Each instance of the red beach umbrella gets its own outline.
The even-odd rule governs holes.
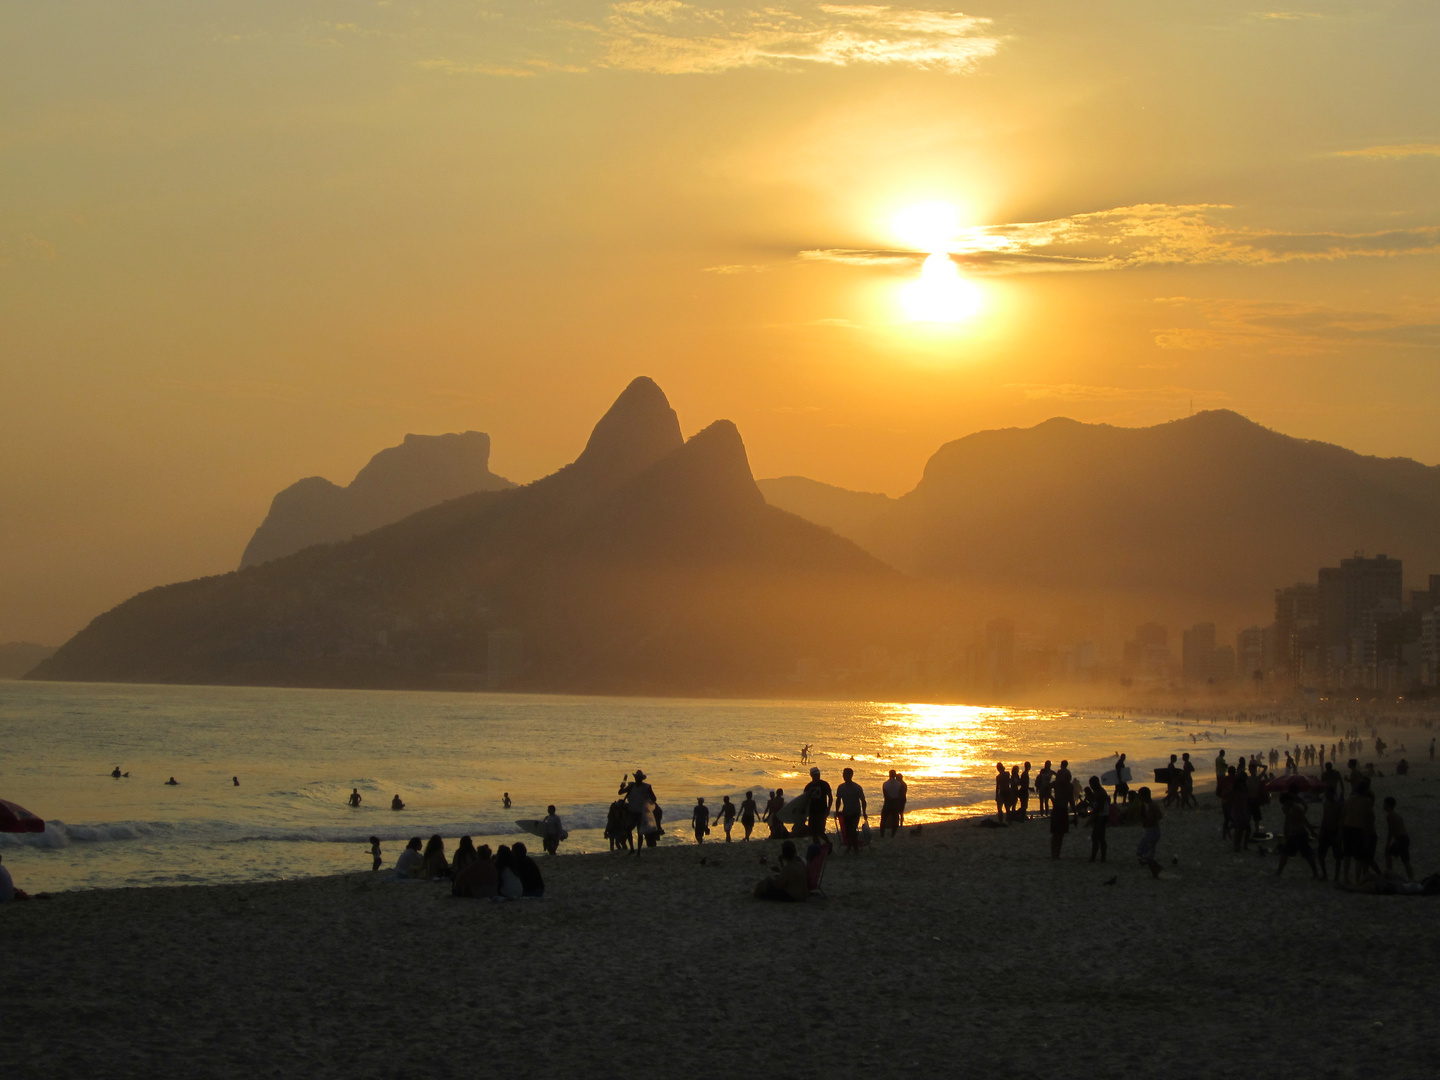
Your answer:
[[[10,801],[0,799],[0,832],[29,832],[42,833],[45,829],[44,821],[26,809]]]
[[[1265,791],[1278,794],[1288,792],[1292,783],[1297,784],[1299,792],[1303,794],[1323,792],[1324,788],[1324,781],[1301,775],[1295,774],[1274,777],[1265,783]]]

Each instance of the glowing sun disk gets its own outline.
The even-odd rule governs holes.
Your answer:
[[[919,279],[902,286],[900,297],[902,305],[910,319],[917,322],[950,323],[962,321],[977,313],[981,305],[981,293],[976,285],[961,276],[958,269],[948,255],[937,252],[926,257]]]

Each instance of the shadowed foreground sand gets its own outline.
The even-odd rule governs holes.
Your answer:
[[[827,901],[783,906],[748,899],[765,845],[664,849],[639,859],[601,855],[542,860],[551,899],[503,905],[451,899],[446,885],[399,885],[368,874],[270,884],[74,892],[0,911],[0,1073],[10,1080],[63,1077],[578,1077],[1119,1076],[1143,1071],[1173,1077],[1434,1076],[1440,898],[1348,895],[1315,883],[1296,860],[1276,882],[1274,856],[1234,855],[1217,841],[1218,803],[1205,794],[1200,813],[1169,812],[1159,853],[1168,870],[1157,883],[1133,858],[1138,829],[1113,829],[1109,866],[1088,865],[1088,833],[1071,833],[1063,861],[1052,863],[1042,822],[992,831],[961,822],[932,827],[830,865]],[[1398,795],[1413,838],[1417,877],[1440,867],[1436,772],[1422,769],[1405,780],[1379,780],[1377,793]]]

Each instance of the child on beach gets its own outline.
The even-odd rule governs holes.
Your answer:
[[[726,842],[731,842],[731,834],[736,814],[736,808],[730,799],[730,795],[723,795],[722,800],[722,805],[717,813],[716,817],[724,829]]]
[[[381,844],[379,838],[372,835],[369,839],[370,844],[369,853],[373,858],[372,872],[380,870],[382,863],[382,857]]]
[[[548,854],[553,855],[557,853],[563,831],[563,827],[554,805],[547,805],[547,815],[543,820],[543,827],[542,848]]]

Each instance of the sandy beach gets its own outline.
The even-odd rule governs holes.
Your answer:
[[[748,895],[778,843],[662,849],[640,856],[583,855],[542,860],[549,896],[542,902],[491,903],[452,899],[447,884],[394,884],[385,872],[249,885],[70,892],[0,911],[0,1073],[13,1080],[65,1076],[320,1077],[505,1076],[517,1077],[1118,1076],[1142,1072],[1177,1077],[1432,1076],[1440,899],[1349,894],[1312,881],[1305,863],[1293,860],[1277,881],[1275,855],[1235,854],[1218,839],[1219,804],[1204,791],[1200,811],[1168,811],[1159,853],[1166,870],[1157,882],[1133,857],[1139,829],[1112,829],[1109,864],[1090,865],[1088,832],[1071,832],[1060,862],[1050,860],[1044,822],[986,830],[966,821],[932,825],[830,864],[825,899],[798,905],[761,904]],[[1397,795],[1413,838],[1417,877],[1440,867],[1440,772],[1420,766],[1407,778],[1384,777],[1376,793]]]

